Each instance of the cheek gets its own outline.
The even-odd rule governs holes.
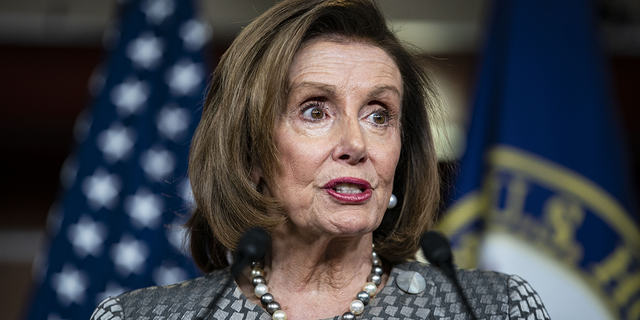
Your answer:
[[[316,171],[327,157],[327,143],[318,143],[318,139],[314,139],[302,136],[294,132],[277,132],[275,138],[276,144],[283,167],[283,171],[278,180],[285,180],[279,187],[290,187],[310,184],[316,175]]]
[[[399,160],[401,149],[400,143],[399,139],[392,139],[382,145],[377,152],[378,164],[377,172],[378,172],[379,177],[392,184],[397,165]]]
[[[310,182],[315,175],[315,170],[319,167],[321,163],[318,150],[307,145],[300,145],[294,150],[289,150],[289,152],[283,152],[280,154],[285,172],[289,179],[298,181],[300,183]]]

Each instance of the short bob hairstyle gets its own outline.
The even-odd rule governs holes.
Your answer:
[[[326,37],[331,41],[358,41],[380,47],[394,60],[401,73],[403,90],[400,120],[401,136],[401,153],[395,173],[393,191],[401,205],[386,212],[383,221],[373,234],[376,251],[383,259],[391,263],[402,261],[415,257],[420,236],[432,226],[435,212],[439,203],[439,179],[429,116],[434,106],[434,87],[423,62],[403,47],[389,28],[381,12],[373,0],[286,0],[277,4],[245,28],[222,57],[213,75],[212,81],[203,109],[202,118],[191,144],[189,174],[196,207],[186,226],[190,236],[190,250],[197,265],[205,273],[228,266],[227,253],[234,250],[243,232],[251,227],[259,226],[271,231],[286,220],[285,214],[275,216],[266,212],[282,212],[278,201],[262,194],[251,184],[250,173],[253,166],[259,166],[269,182],[282,167],[274,141],[274,127],[277,117],[285,110],[289,86],[288,72],[295,55],[305,42],[318,37]]]

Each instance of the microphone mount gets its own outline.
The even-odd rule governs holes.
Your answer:
[[[455,287],[467,312],[473,320],[478,320],[466,296],[463,291],[456,274],[456,270],[453,265],[453,257],[450,244],[445,236],[435,231],[430,231],[425,233],[420,240],[420,245],[427,260],[433,265],[439,269],[451,280]]]
[[[230,282],[241,273],[244,268],[251,262],[263,258],[270,244],[270,237],[266,230],[258,227],[254,227],[246,231],[239,240],[235,254],[235,261],[230,268],[231,274],[226,280],[214,299],[208,304],[209,311],[202,317],[198,316],[193,319],[195,320],[201,320],[206,319],[215,307],[218,301],[229,286]]]

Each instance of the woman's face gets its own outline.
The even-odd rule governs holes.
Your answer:
[[[402,92],[401,75],[394,61],[382,49],[365,43],[354,41],[333,42],[325,39],[317,39],[309,42],[298,52],[289,70],[290,88],[286,109],[275,123],[275,141],[283,167],[269,186],[270,192],[283,203],[287,217],[299,231],[338,236],[359,235],[371,232],[379,225],[387,207],[392,190],[395,169],[400,155],[401,143],[399,123]]]

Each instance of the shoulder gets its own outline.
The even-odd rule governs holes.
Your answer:
[[[118,299],[113,297],[108,297],[102,301],[94,311],[90,319],[93,320],[120,320],[124,319],[123,310]]]
[[[536,292],[526,281],[519,277],[489,270],[470,270],[458,269],[457,276],[460,284],[472,307],[479,318],[502,315],[506,318],[515,319],[526,319],[531,315],[537,319],[550,319],[540,298]],[[416,262],[405,262],[395,266],[391,274],[390,281],[395,281],[401,274],[412,271],[420,274],[426,283],[426,289],[422,293],[415,295],[416,299],[422,298],[430,304],[437,306],[429,311],[434,315],[439,314],[443,317],[454,316],[458,313],[464,313],[455,286],[440,270],[428,264]],[[397,290],[395,295],[407,295],[403,291]]]
[[[498,272],[486,270],[475,269],[471,270],[463,269],[457,269],[456,272],[459,282],[463,288],[475,289],[482,292],[506,293],[508,291],[509,283],[512,276]],[[438,287],[444,286],[448,288],[452,285],[451,281],[438,269],[428,264],[417,262],[406,262],[395,266],[392,273],[400,274],[406,271],[413,271],[418,273],[424,277],[430,285]],[[525,280],[516,277],[520,282]]]
[[[198,278],[167,286],[155,286],[143,288],[121,294],[117,297],[122,303],[125,308],[129,306],[136,306],[136,308],[147,306],[152,306],[155,308],[161,305],[174,305],[178,303],[196,300],[202,300],[203,297],[211,296],[222,284],[224,277],[231,276],[226,272],[219,270]]]
[[[136,319],[140,317],[161,315],[186,316],[194,314],[201,309],[206,307],[214,295],[221,288],[224,278],[231,275],[225,270],[217,270],[207,275],[173,285],[163,286],[155,286],[143,288],[124,293],[116,297],[110,297],[101,302],[92,315],[91,320],[113,320]]]
[[[511,287],[516,286],[520,286],[532,290],[530,285],[524,280],[517,276],[514,276],[494,271],[477,269],[457,269],[456,274],[462,287],[466,289],[473,289],[473,291],[488,293],[508,293]],[[440,286],[444,285],[448,286],[451,282],[440,270],[428,264],[417,262],[406,262],[398,265],[393,269],[399,273],[406,271],[414,271],[420,274],[432,285]]]
[[[509,288],[509,300],[511,303],[512,307],[510,311],[513,318],[526,318],[531,315],[535,315],[535,319],[551,319],[541,299],[538,294],[530,285],[527,281],[517,276],[510,276],[508,284]]]

